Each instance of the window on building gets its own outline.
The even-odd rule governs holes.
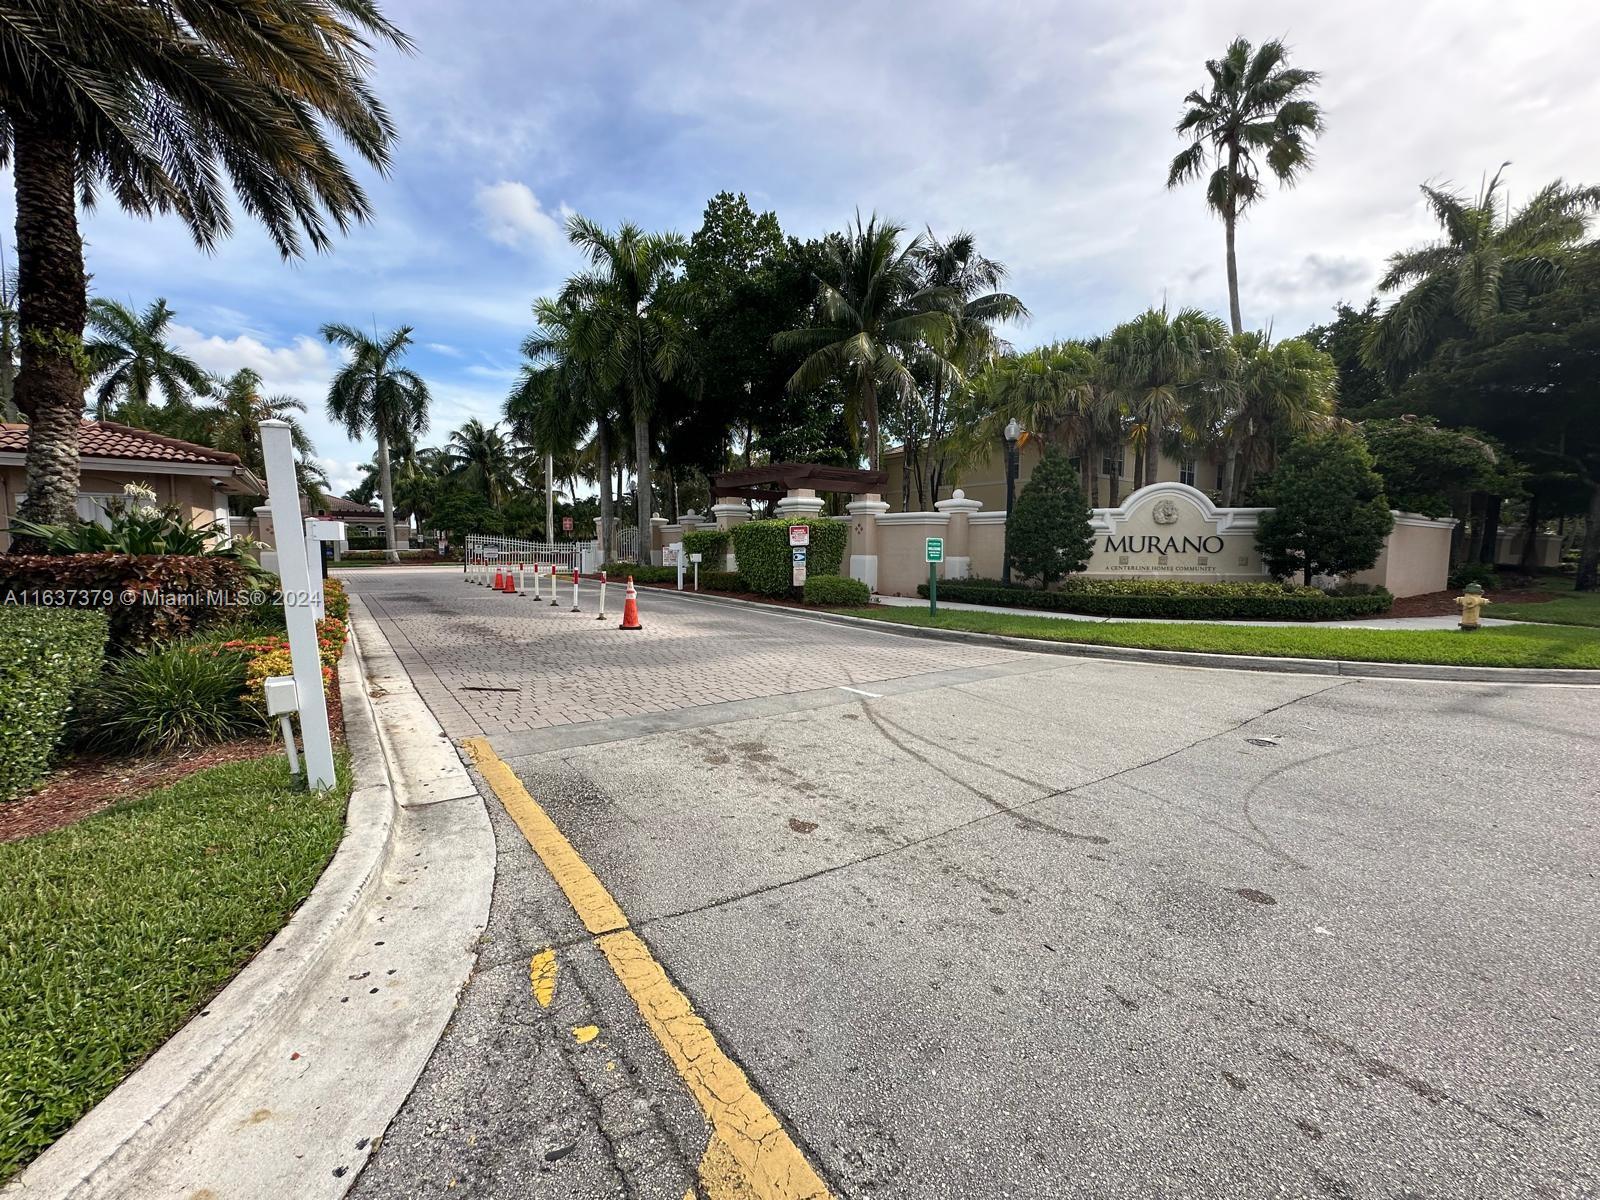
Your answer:
[[[1224,483],[1224,466],[1219,464],[1217,468],[1215,489],[1219,494],[1223,491]]]
[[[1193,458],[1180,462],[1179,477],[1180,483],[1190,486],[1195,486],[1196,480],[1196,462]]]
[[[1123,463],[1122,456],[1120,452],[1115,455],[1106,454],[1103,458],[1101,472],[1105,475],[1112,478],[1120,478],[1123,473]]]

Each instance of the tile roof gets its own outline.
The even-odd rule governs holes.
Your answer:
[[[381,516],[381,509],[375,505],[356,502],[341,496],[326,494],[318,511],[339,515],[360,515]]]
[[[87,458],[126,459],[195,464],[214,464],[238,468],[240,461],[236,455],[110,421],[84,421],[80,428],[80,456]],[[28,439],[28,425],[3,423],[0,427],[0,452],[26,452]]]

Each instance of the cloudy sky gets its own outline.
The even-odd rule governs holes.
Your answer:
[[[1239,251],[1245,322],[1290,335],[1323,318],[1338,299],[1365,299],[1388,252],[1432,235],[1416,187],[1427,179],[1474,188],[1505,159],[1514,199],[1555,176],[1600,183],[1600,80],[1591,63],[1600,38],[1600,7],[1590,0],[1281,2],[836,2],[605,0],[384,0],[384,11],[417,41],[416,55],[382,54],[375,79],[402,132],[392,175],[368,183],[378,216],[325,255],[286,265],[249,224],[210,257],[195,251],[174,221],[140,222],[103,210],[84,222],[94,291],[142,305],[160,294],[179,312],[178,341],[210,370],[249,368],[311,405],[309,427],[338,490],[349,487],[371,447],[350,443],[321,412],[334,355],[316,337],[324,320],[417,328],[415,361],[434,391],[433,440],[471,416],[494,420],[513,374],[532,299],[555,288],[574,265],[560,232],[566,212],[692,233],[711,194],[739,190],[802,237],[841,227],[858,207],[946,234],[965,227],[1006,264],[1034,319],[1011,336],[1020,345],[1099,331],[1161,299],[1226,313],[1221,226],[1206,214],[1199,189],[1164,190],[1182,98],[1234,35],[1287,38],[1299,64],[1319,70],[1328,126],[1313,173],[1293,191],[1272,193],[1240,230]]]

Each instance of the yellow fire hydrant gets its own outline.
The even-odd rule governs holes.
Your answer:
[[[1483,593],[1482,585],[1475,583],[1466,585],[1465,595],[1457,597],[1455,602],[1461,610],[1461,615],[1459,628],[1463,631],[1472,631],[1480,628],[1481,610],[1491,602]]]

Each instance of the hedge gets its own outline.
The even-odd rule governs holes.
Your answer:
[[[177,639],[216,621],[240,615],[253,596],[250,568],[229,557],[100,553],[73,555],[0,555],[0,605],[34,605],[73,609],[105,610],[110,622],[109,650],[119,654],[153,642]]]
[[[396,551],[400,562],[431,562],[460,561],[460,552],[452,551],[441,557],[435,548],[409,548]],[[341,552],[336,567],[341,563],[384,562],[389,558],[385,549],[353,549]]]
[[[847,534],[847,526],[842,522],[828,518],[780,519],[746,521],[733,529],[733,542],[740,573],[749,582],[751,591],[776,596],[789,594],[792,590],[792,558],[788,529],[795,525],[807,525],[811,529],[807,574],[839,575]]]
[[[647,566],[625,562],[616,562],[602,565],[609,582],[623,581],[630,575],[637,584],[677,584],[677,570],[675,566]],[[749,592],[751,588],[742,573],[715,569],[708,570],[703,562],[699,574],[699,587],[703,591]],[[685,570],[685,588],[692,587],[693,566]]]
[[[994,584],[940,581],[939,596],[946,601],[1113,617],[1215,620],[1251,619],[1297,621],[1339,620],[1387,613],[1394,597],[1381,588],[1369,594],[1339,596],[1301,589],[1290,591],[1274,585],[1187,584],[1188,590],[1175,593],[1150,592],[1134,593],[1077,589],[1045,591]],[[1271,587],[1270,593],[1237,594],[1226,589],[1238,587]],[[927,585],[918,586],[918,594],[926,598]],[[1216,586],[1216,593],[1198,590]]]
[[[97,676],[103,660],[109,624],[105,613],[17,606],[0,608],[0,644],[6,652],[0,658],[0,766],[0,801],[8,800],[28,789],[44,776],[80,690]]]
[[[870,591],[865,583],[851,578],[834,575],[808,575],[804,588],[804,603],[811,605],[838,607],[859,607],[870,603]]]
[[[703,556],[702,567],[713,565],[720,570],[730,543],[731,534],[730,530],[703,529],[684,533],[682,540],[685,554],[699,553]]]

